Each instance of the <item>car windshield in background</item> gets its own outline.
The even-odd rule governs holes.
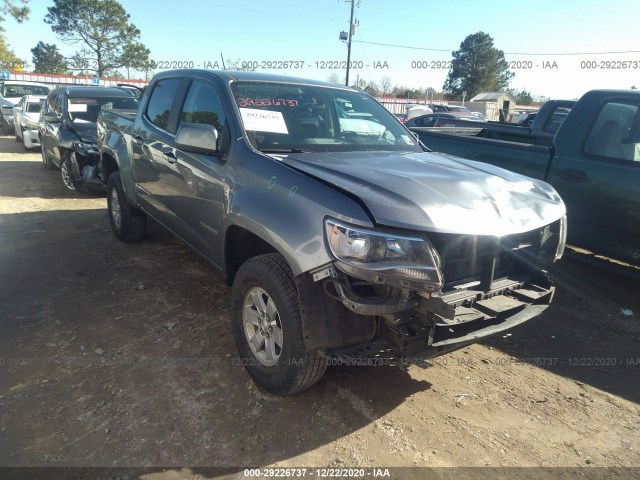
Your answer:
[[[39,95],[44,96],[48,95],[49,91],[49,87],[30,85],[10,85],[2,84],[2,96],[5,98],[20,98],[26,95]]]
[[[40,110],[41,106],[43,102],[41,101],[39,102],[28,102],[26,111],[29,113],[38,113]]]
[[[72,97],[68,99],[67,111],[72,122],[97,122],[98,114],[102,108],[109,109],[137,109],[138,101],[132,97],[95,97],[91,98],[83,97]]]
[[[266,152],[309,151],[350,151],[359,150],[421,151],[417,142],[405,128],[382,106],[366,94],[329,87],[268,82],[234,82],[231,86],[249,140],[255,148]]]

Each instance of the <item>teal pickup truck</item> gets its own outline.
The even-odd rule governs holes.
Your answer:
[[[492,164],[535,178],[544,180],[554,186],[566,203],[568,214],[568,241],[574,245],[634,264],[640,264],[640,91],[593,90],[587,93],[575,104],[557,132],[550,147],[481,137],[480,132],[450,134],[444,129],[414,129],[422,142],[431,150]]]

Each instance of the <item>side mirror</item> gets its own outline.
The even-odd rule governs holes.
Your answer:
[[[181,150],[188,152],[211,155],[219,153],[218,146],[218,132],[212,125],[206,124],[187,123],[182,125],[178,130],[176,137],[176,146]]]
[[[62,118],[58,115],[53,113],[46,113],[41,116],[42,120],[49,123],[60,123],[61,119]]]

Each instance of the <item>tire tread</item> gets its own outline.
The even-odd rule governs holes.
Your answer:
[[[298,367],[294,369],[294,375],[290,376],[287,382],[271,390],[282,395],[295,394],[307,389],[319,381],[327,369],[327,361],[315,352],[311,352],[294,359]],[[274,276],[282,287],[287,307],[292,309],[294,314],[299,318],[300,310],[297,291],[291,270],[286,261],[280,254],[264,254],[252,258],[246,261],[261,264]],[[299,351],[304,351],[304,343],[301,326],[298,322],[295,335]]]
[[[147,219],[146,215],[138,209],[130,205],[127,201],[122,188],[120,173],[116,171],[109,176],[107,184],[107,195],[109,196],[112,188],[117,189],[120,204],[121,214],[121,220],[122,224],[119,232],[117,232],[112,222],[109,211],[110,220],[115,236],[121,241],[125,243],[132,243],[140,241],[143,238],[146,231]]]

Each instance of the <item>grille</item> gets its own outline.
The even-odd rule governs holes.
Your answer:
[[[554,243],[554,229],[552,225],[542,228],[523,233],[500,237],[491,236],[461,235],[441,234],[430,238],[442,258],[445,291],[462,284],[480,281],[489,289],[492,281],[510,276],[530,273],[532,268],[540,264],[539,259],[542,253],[547,258],[549,246],[557,245],[557,235]]]

